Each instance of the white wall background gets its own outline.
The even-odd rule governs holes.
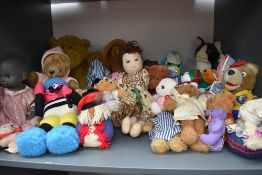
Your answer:
[[[117,0],[113,1],[98,1],[52,4],[52,9],[53,31],[55,37],[60,37],[64,35],[70,34],[89,39],[92,43],[91,50],[103,49],[106,44],[113,39],[118,38],[126,40],[138,40],[144,51],[143,55],[144,59],[157,60],[161,60],[170,50],[176,50],[180,52],[185,64],[190,65],[194,65],[195,38],[199,35],[209,41],[213,41],[214,21],[214,0]]]

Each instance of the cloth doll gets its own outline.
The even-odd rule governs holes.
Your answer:
[[[225,121],[227,116],[227,112],[222,108],[215,108],[217,109],[209,110],[208,110],[205,112],[208,117],[208,128],[209,134],[201,134],[200,137],[201,141],[206,144],[210,146],[210,150],[218,152],[218,151],[222,151],[224,143],[223,137],[225,133],[226,129],[226,125]]]
[[[85,147],[98,147],[101,149],[108,149],[111,145],[110,139],[111,140],[113,136],[113,125],[111,119],[110,119],[112,111],[116,111],[118,109],[119,105],[118,101],[114,101],[106,102],[103,101],[103,92],[94,91],[90,92],[84,93],[84,97],[80,101],[78,105],[78,111],[81,111],[78,117],[80,123],[78,127],[78,131],[80,138],[80,143]]]
[[[1,108],[0,117],[0,126],[10,121],[17,125],[17,126],[25,129],[31,127],[35,124],[32,119],[34,116],[34,94],[33,90],[23,83],[27,76],[27,68],[24,60],[20,55],[13,53],[8,54],[1,60],[0,65],[0,110]]]
[[[147,119],[152,116],[152,112],[150,110],[151,103],[153,102],[153,98],[149,92],[147,91],[149,82],[149,76],[147,71],[143,67],[142,56],[141,58],[142,49],[138,45],[136,41],[131,41],[133,42],[128,42],[124,50],[123,58],[122,59],[125,72],[122,77],[119,81],[119,87],[125,90],[125,95],[123,96],[123,100],[121,101],[122,105],[119,110],[122,110],[112,114],[113,120],[119,120],[121,123],[122,132],[125,134],[129,134],[133,137],[138,137],[145,128],[143,130],[144,123],[147,123]]]
[[[47,150],[54,154],[63,154],[71,152],[77,149],[79,145],[79,138],[77,133],[76,126],[78,121],[77,116],[77,107],[78,103],[81,98],[79,94],[69,88],[67,82],[60,78],[50,78],[45,82],[44,86],[40,83],[37,84],[35,88],[36,100],[35,99],[36,107],[36,116],[42,119],[39,127],[32,128],[23,132],[19,134],[16,141],[19,152],[22,156],[29,157],[39,156],[44,154]]]

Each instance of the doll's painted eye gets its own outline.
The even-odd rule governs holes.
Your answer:
[[[160,87],[163,89],[166,87],[162,86]]]
[[[136,58],[135,61],[138,61],[138,58]]]
[[[246,76],[246,72],[242,72],[242,76],[245,77]]]
[[[130,60],[129,60],[127,61],[126,62],[126,63],[130,63]]]
[[[58,70],[61,72],[62,72],[62,70]]]

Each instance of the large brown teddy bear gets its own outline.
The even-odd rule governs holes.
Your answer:
[[[79,85],[76,79],[73,78],[68,76],[70,72],[70,65],[71,65],[69,57],[65,54],[61,48],[62,47],[56,47],[47,51],[43,54],[41,62],[42,68],[42,73],[36,72],[31,72],[28,77],[28,82],[31,87],[33,87],[38,83],[42,83],[43,85],[48,78],[56,77],[63,78],[68,84],[70,88],[75,89],[79,88]]]
[[[151,66],[144,66],[144,68],[149,74],[149,81],[148,90],[153,93],[155,90],[157,86],[162,79],[167,78],[169,77],[168,68],[168,66],[158,65],[153,65]]]
[[[87,76],[89,66],[94,59],[100,59],[102,58],[102,54],[98,51],[90,53],[89,54],[88,49],[90,46],[90,41],[86,39],[81,39],[75,36],[67,35],[60,38],[51,38],[50,41],[50,45],[53,47],[57,46],[61,46],[63,50],[68,56],[71,62],[71,70],[69,75],[73,77],[78,81],[80,89],[81,88],[82,89],[86,88],[87,84],[86,74]]]
[[[233,114],[235,120],[238,119],[238,114],[240,106],[247,102],[248,101],[253,99],[254,97],[253,92],[252,92],[255,86],[256,82],[256,76],[258,75],[259,69],[258,65],[251,63],[241,60],[243,61],[238,61],[231,65],[230,68],[225,71],[222,82],[226,90],[234,94],[236,98],[235,101],[234,107]]]
[[[186,150],[188,146],[193,150],[199,152],[205,153],[209,151],[209,146],[205,144],[201,141],[199,136],[205,132],[205,115],[200,103],[196,100],[197,94],[197,89],[194,85],[188,84],[184,84],[177,86],[173,89],[173,93],[174,97],[167,99],[164,104],[165,109],[168,111],[174,110],[174,119],[180,122],[182,129],[181,134],[176,136],[168,142],[160,142],[152,143],[151,146],[154,152],[159,153],[164,153],[170,149],[175,152],[180,152]]]

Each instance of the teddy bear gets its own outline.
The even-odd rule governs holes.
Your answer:
[[[144,69],[148,72],[149,76],[149,81],[148,90],[153,93],[150,94],[153,94],[156,89],[157,86],[162,79],[167,78],[169,77],[168,68],[167,66],[157,65],[153,65],[151,66],[144,66]]]
[[[234,94],[236,98],[235,101],[233,113],[234,119],[237,120],[238,118],[238,114],[240,106],[244,104],[246,102],[253,99],[255,97],[253,94],[252,90],[254,89],[256,82],[256,78],[258,74],[259,70],[259,68],[257,64],[246,62],[248,61],[240,60],[231,65],[224,73],[222,82],[226,90]]]
[[[227,113],[226,124],[227,126],[234,123],[234,119],[232,114],[234,107],[235,97],[231,92],[225,91],[223,91],[215,95],[210,95],[206,102],[207,109],[211,110],[217,108],[223,108]]]
[[[41,62],[42,69],[42,73],[36,72],[31,72],[28,76],[28,81],[30,85],[30,86],[34,87],[37,83],[41,83],[44,84],[47,79],[49,78],[56,77],[63,78],[68,84],[70,88],[75,89],[79,88],[79,85],[77,80],[71,77],[69,77],[71,63],[69,58],[63,51],[61,47],[55,47],[49,50],[48,50],[43,54]]]
[[[156,88],[156,95],[154,97],[154,101],[151,105],[151,109],[154,114],[157,114],[164,111],[164,101],[169,98],[170,98],[172,89],[179,84],[174,80],[170,78],[165,78],[160,81]]]
[[[204,111],[200,103],[197,99],[198,94],[197,87],[193,84],[186,84],[184,83],[173,88],[171,98],[165,100],[164,104],[164,108],[169,111],[173,109],[174,113],[173,117],[175,121],[178,121],[181,125],[182,129],[180,138],[181,138],[183,144],[195,151],[205,153],[209,151],[209,146],[200,140],[200,135],[205,133],[205,124],[206,120]],[[180,147],[182,143],[178,142],[174,142],[174,147]],[[174,100],[177,103],[174,107]]]
[[[26,130],[17,136],[16,142],[19,154],[25,157],[34,157],[39,156],[45,154],[47,150],[51,153],[56,154],[65,154],[76,150],[79,146],[79,139],[78,134],[76,128],[75,128],[78,122],[77,113],[77,105],[81,98],[79,94],[70,88],[65,80],[60,78],[55,77],[47,80],[44,84],[38,83],[35,87],[35,93],[36,115],[41,121],[39,127],[34,127]]]
[[[100,59],[103,61],[102,53],[100,51],[88,52],[88,48],[89,48],[91,44],[89,40],[85,39],[81,39],[75,36],[70,35],[66,35],[59,38],[56,38],[52,37],[49,42],[51,47],[55,47],[60,46],[65,54],[67,55],[70,61],[70,73],[69,75],[77,80],[80,88],[84,90],[87,86],[88,81],[87,83],[86,75],[88,71],[88,69],[94,59]],[[74,89],[76,88],[72,87],[69,83],[69,86]]]
[[[225,133],[226,129],[226,127],[225,120],[227,116],[227,112],[222,108],[216,108],[212,110],[206,110],[205,112],[208,117],[208,134],[201,134],[200,136],[200,140],[204,143],[210,146],[210,150],[215,152],[222,151],[224,143],[223,137]]]
[[[0,150],[5,150],[11,153],[17,153],[18,151],[16,145],[16,139],[17,135],[23,131],[23,129],[19,127],[14,123],[10,121],[0,127]]]
[[[246,158],[261,158],[262,156],[262,130],[261,126],[262,122],[262,99],[258,97],[258,99],[249,100],[244,104],[240,107],[239,114],[239,118],[236,123],[231,125],[227,128],[229,133],[228,140],[228,145],[230,150],[235,153]]]
[[[151,127],[143,127],[148,125],[152,126],[150,121],[148,119],[153,116],[153,115],[150,109],[151,103],[153,102],[153,98],[148,91],[149,77],[148,73],[143,67],[142,57],[141,56],[142,50],[136,41],[132,41],[127,43],[124,49],[124,53],[122,58],[123,66],[125,71],[122,76],[119,80],[118,86],[124,90],[125,94],[122,99],[121,103],[120,111],[112,114],[113,120],[116,121],[120,121],[121,123],[122,132],[125,134],[130,134],[131,137],[136,137],[140,136],[142,132],[147,132],[145,131]]]
[[[103,96],[104,96],[103,92],[100,92],[96,90],[90,90],[83,94],[83,97],[80,101],[78,105],[78,111],[80,111],[79,117],[79,122],[78,131],[80,139],[80,143],[85,147],[98,147],[101,149],[108,149],[111,145],[110,141],[113,136],[113,126],[112,122],[110,118],[112,112],[118,110],[119,104],[114,100],[109,102],[107,101],[103,101]],[[114,105],[109,104],[114,102]]]
[[[197,47],[195,51],[196,61],[196,69],[198,69],[202,72],[204,70],[216,69],[219,63],[219,60],[222,53],[221,48],[221,42],[219,41],[217,41],[213,43],[208,43],[204,41],[204,39],[198,36],[197,39]]]

